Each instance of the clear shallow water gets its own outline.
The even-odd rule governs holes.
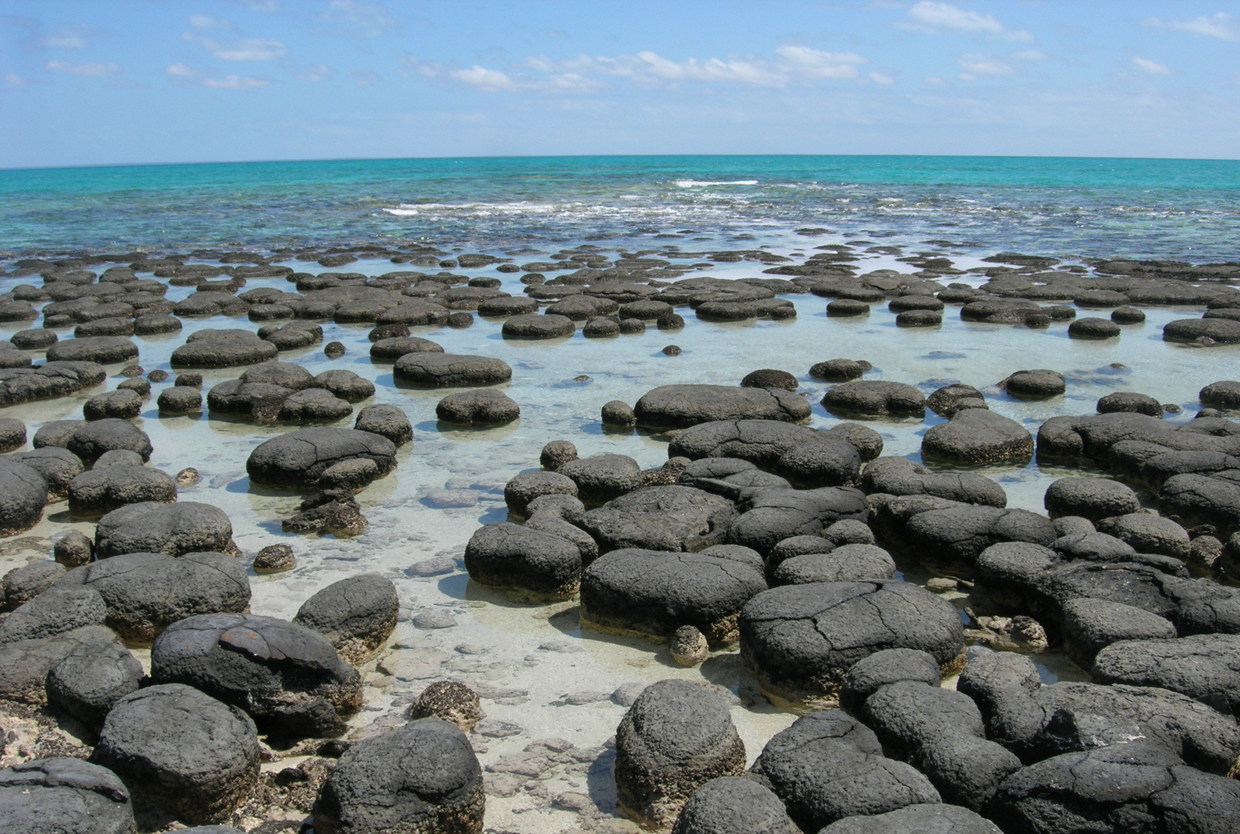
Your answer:
[[[281,355],[310,369],[348,368],[377,382],[375,401],[399,405],[415,424],[415,442],[402,451],[398,470],[359,495],[371,527],[353,540],[285,535],[279,528],[298,498],[250,488],[244,460],[259,442],[288,429],[206,418],[158,419],[153,398],[140,420],[156,447],[151,464],[171,473],[192,465],[204,476],[180,498],[214,503],[230,513],[239,545],[250,555],[271,542],[290,542],[299,556],[294,572],[251,579],[257,613],[288,617],[317,589],[357,571],[378,571],[397,583],[403,614],[389,654],[367,670],[367,704],[358,724],[399,724],[401,708],[432,680],[454,677],[481,691],[489,718],[519,726],[516,736],[473,738],[485,766],[498,767],[536,738],[559,737],[599,755],[579,768],[561,767],[507,795],[489,795],[488,826],[533,833],[571,827],[577,820],[551,802],[563,791],[587,792],[604,815],[611,810],[604,744],[624,712],[611,693],[668,676],[703,677],[734,694],[733,713],[751,758],[794,717],[766,705],[733,653],[722,653],[699,670],[682,670],[654,644],[581,630],[574,603],[530,607],[468,582],[458,560],[477,525],[505,518],[501,487],[510,476],[535,466],[547,441],[569,438],[584,455],[618,451],[651,468],[666,460],[666,439],[641,432],[603,431],[598,409],[613,398],[631,403],[655,385],[678,382],[736,383],[751,369],[770,367],[791,371],[814,406],[811,426],[828,427],[839,421],[817,404],[829,386],[808,376],[812,363],[839,356],[868,359],[876,367],[866,378],[900,380],[929,391],[956,380],[983,388],[993,409],[1035,429],[1050,416],[1093,413],[1097,399],[1112,391],[1139,391],[1182,406],[1189,420],[1202,385],[1234,376],[1240,347],[1194,348],[1162,342],[1161,325],[1201,311],[1156,307],[1114,341],[1068,340],[1064,322],[1043,330],[963,322],[949,305],[941,328],[901,329],[882,303],[863,319],[826,318],[826,299],[798,294],[796,320],[729,324],[701,322],[690,314],[684,330],[598,340],[576,336],[549,342],[504,341],[498,320],[478,319],[470,329],[414,328],[452,352],[500,356],[514,368],[505,390],[523,408],[519,422],[495,429],[463,430],[438,425],[433,410],[445,391],[397,387],[389,365],[369,361],[366,325],[324,324],[325,340],[345,343],[346,357],[328,361],[317,346]],[[1081,160],[713,158],[375,161],[0,172],[0,244],[11,258],[49,252],[241,246],[267,251],[305,246],[414,240],[452,251],[525,252],[516,261],[541,260],[560,247],[591,243],[610,256],[624,250],[657,251],[676,263],[697,264],[706,252],[758,248],[799,260],[818,246],[860,239],[948,255],[963,269],[994,252],[1171,258],[1197,262],[1236,260],[1237,163]],[[993,386],[1013,371],[1032,367],[1053,367],[1068,376],[1067,395],[1044,403],[1013,400]],[[1072,470],[1029,465],[985,470],[1008,491],[1010,505],[1040,511],[1045,485]],[[197,327],[251,326],[245,319],[187,320],[183,333],[137,339],[144,369],[168,368],[168,356]],[[94,525],[68,520],[62,507],[52,507],[27,546],[0,558],[0,569],[47,556],[49,537],[71,526],[92,533]],[[4,409],[30,425],[79,416],[83,399],[119,383],[119,364],[106,384],[71,398]],[[933,416],[921,421],[869,422],[884,437],[886,454],[916,456]],[[761,263],[718,263],[695,274],[737,278],[761,276]],[[859,244],[859,270],[912,267]],[[520,277],[487,267],[452,272],[500,278],[507,293],[521,294]],[[341,269],[373,275],[407,267],[365,258]],[[419,628],[412,620],[426,611],[447,613],[454,626]],[[447,572],[423,576],[428,559],[457,560]],[[206,389],[240,371],[205,371]],[[38,278],[0,278],[0,293]],[[291,288],[283,279],[260,279],[246,285]],[[313,262],[289,260],[298,271],[325,271]],[[0,323],[0,339],[27,325]],[[1046,674],[1080,674],[1051,662]],[[670,342],[684,348],[675,358],[660,352]]]

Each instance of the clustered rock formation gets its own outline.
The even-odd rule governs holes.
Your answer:
[[[1157,399],[1131,391],[1106,395],[1094,414],[1048,418],[1034,431],[989,409],[986,392],[960,382],[924,389],[898,380],[868,379],[869,361],[839,358],[812,364],[806,376],[833,383],[818,404],[841,421],[824,430],[806,426],[814,410],[791,372],[758,368],[735,385],[667,384],[600,410],[607,429],[667,433],[667,463],[651,470],[621,453],[580,457],[569,439],[547,442],[536,470],[512,476],[503,491],[510,518],[472,531],[463,560],[473,582],[509,590],[524,605],[577,598],[585,632],[615,632],[669,643],[675,662],[691,668],[732,647],[769,700],[801,716],[767,741],[750,766],[724,696],[704,682],[662,680],[635,698],[615,733],[614,785],[621,808],[645,826],[684,834],[918,832],[1232,831],[1240,815],[1240,660],[1240,529],[1240,426],[1225,413],[1240,406],[1240,382],[1221,380],[1201,389],[1196,419],[1171,423]],[[829,297],[828,316],[859,316],[885,300],[899,327],[939,327],[950,304],[964,321],[1040,328],[1069,319],[1071,339],[1116,339],[1145,316],[1134,305],[1199,305],[1206,313],[1166,324],[1163,339],[1204,348],[1240,342],[1240,266],[1104,261],[1058,270],[1050,259],[1002,254],[982,285],[943,282],[957,272],[931,258],[904,258],[922,272],[857,274],[846,248],[827,248],[798,264],[759,250],[731,255],[767,265],[770,277],[730,280],[693,276],[666,260],[580,251],[521,267],[497,256],[366,250],[404,264],[524,271],[525,295],[503,293],[499,279],[416,272],[307,274],[237,253],[215,266],[139,255],[18,263],[6,274],[42,276],[4,294],[0,321],[43,322],[0,345],[0,408],[70,394],[105,383],[111,366],[137,361],[141,336],[179,332],[184,318],[246,316],[260,328],[197,328],[170,355],[177,376],[129,364],[115,388],[84,399],[81,418],[43,422],[31,440],[22,421],[0,417],[0,536],[29,531],[58,500],[96,533],[60,536],[51,558],[4,575],[0,632],[0,701],[75,724],[82,746],[0,769],[0,817],[12,830],[117,831],[227,822],[257,792],[300,784],[316,833],[483,831],[483,771],[468,735],[482,714],[478,695],[458,682],[436,682],[410,708],[404,727],[345,741],[363,699],[359,666],[383,648],[401,613],[392,581],[365,571],[317,591],[290,621],[251,611],[251,584],[227,515],[211,504],[176,500],[183,478],[151,467],[152,442],[135,421],[158,383],[157,415],[210,417],[294,428],[254,446],[244,467],[252,484],[305,496],[285,531],[357,535],[367,524],[354,495],[394,470],[414,428],[401,408],[370,403],[375,383],[346,368],[313,374],[280,353],[321,343],[324,321],[372,325],[370,357],[402,385],[449,389],[435,412],[443,425],[503,425],[520,419],[520,404],[492,386],[512,379],[513,367],[498,357],[448,353],[409,327],[468,327],[478,318],[499,320],[502,340],[604,338],[685,327],[680,309],[707,323],[796,317],[790,293]],[[1036,461],[1089,468],[1046,489],[1043,513],[1008,507],[1003,484],[968,467],[1021,466]],[[883,454],[882,434],[863,422],[922,421],[928,411],[943,419],[924,432],[920,462]],[[1015,399],[1055,399],[1069,384],[1058,371],[1033,368],[987,383]],[[1044,684],[1028,656],[987,647],[1041,649],[1054,643],[1093,680]],[[308,763],[270,778],[259,767],[273,747],[313,754]],[[289,570],[293,554],[276,548],[255,559],[256,573]],[[205,393],[199,369],[245,368]],[[355,253],[314,252],[321,266],[344,266]],[[242,288],[256,279],[286,280],[294,289]],[[180,302],[164,300],[169,284],[197,288]],[[1110,318],[1076,317],[1076,308],[1114,307]],[[901,578],[911,566],[935,576],[929,583]],[[150,648],[149,672],[131,650]]]

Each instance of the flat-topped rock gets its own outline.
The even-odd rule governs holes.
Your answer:
[[[677,384],[657,387],[644,394],[633,408],[639,425],[649,428],[681,428],[719,420],[773,420],[795,424],[810,417],[810,407],[807,400],[794,392],[783,389],[697,384]]]
[[[384,436],[361,430],[331,427],[313,427],[290,432],[264,441],[251,452],[246,464],[248,474],[255,483],[298,489],[313,489],[325,471],[341,461],[360,458],[369,459],[376,464],[378,476],[386,474],[395,468],[396,445]]]

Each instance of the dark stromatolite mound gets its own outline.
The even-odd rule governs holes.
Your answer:
[[[1155,744],[1134,740],[1056,756],[1023,769],[1005,780],[993,801],[990,816],[1004,821],[1006,831],[1022,834],[1073,834],[1084,831],[1155,831],[1170,834],[1226,834],[1240,815],[1240,785],[1235,780],[1200,772],[1179,762],[1175,756]]]
[[[436,406],[436,415],[439,420],[449,423],[464,425],[503,425],[518,419],[520,415],[520,408],[517,402],[501,391],[494,389],[479,389],[450,394],[439,401]]]
[[[37,367],[0,368],[0,407],[14,405],[32,401],[64,396],[102,382],[106,379],[107,371],[100,363],[89,361],[59,361],[46,363]]]
[[[571,539],[540,530],[507,522],[484,525],[473,533],[464,553],[465,566],[472,580],[484,585],[508,589],[536,599],[566,599],[576,594],[581,581],[582,557],[580,549]]]
[[[820,830],[817,834],[930,834],[1002,834],[1001,829],[988,819],[964,807],[943,803],[924,803],[911,805],[881,814],[852,816],[837,821]]]
[[[633,407],[639,425],[649,428],[684,428],[698,424],[724,420],[773,420],[795,424],[808,419],[810,412],[809,402],[795,393],[779,388],[764,388],[695,384],[678,384],[657,387],[644,394]]]
[[[987,477],[974,473],[950,471],[937,473],[904,457],[882,457],[868,463],[863,473],[862,488],[868,493],[883,493],[895,495],[932,495],[966,503],[1006,507],[1007,497],[1001,485]],[[1032,453],[1032,438],[1030,437],[1030,453]]]
[[[854,543],[834,547],[827,553],[804,553],[780,560],[770,571],[772,585],[782,585],[863,580],[883,580],[896,578],[896,565],[890,554],[882,548],[872,544]]]
[[[1044,504],[1050,517],[1071,516],[1083,517],[1096,522],[1107,518],[1140,512],[1142,508],[1137,494],[1128,486],[1112,479],[1088,477],[1066,477],[1052,482],[1045,491]]]
[[[897,648],[878,651],[855,663],[847,672],[840,694],[840,708],[852,715],[859,715],[869,697],[887,685],[899,682],[920,682],[930,686],[939,686],[941,678],[940,666],[932,655],[920,650],[904,648]]]
[[[1229,380],[1224,380],[1211,383],[1200,389],[1198,396],[1200,401],[1203,405],[1219,409],[1232,410],[1240,409],[1240,382]]]
[[[509,381],[512,375],[511,367],[501,359],[486,356],[425,352],[405,353],[395,361],[393,371],[395,378],[399,381],[414,385],[433,387],[462,386],[485,386]]]
[[[303,389],[290,394],[281,401],[275,416],[276,421],[299,424],[319,422],[330,422],[344,418],[352,414],[352,407],[348,401],[337,396],[327,389],[315,387]]]
[[[822,405],[832,413],[876,418],[889,417],[893,418],[924,417],[926,403],[924,395],[915,387],[899,382],[879,380],[859,380],[835,386],[824,395]]]
[[[102,559],[120,554],[138,552],[159,552],[174,556],[196,551],[227,551],[233,549],[231,521],[224,511],[212,505],[195,502],[160,503],[156,502],[141,502],[125,505],[109,512],[100,519],[96,527],[95,541],[96,557]]]
[[[355,430],[370,432],[386,438],[398,447],[413,440],[412,424],[404,411],[397,406],[386,404],[373,404],[362,409],[358,412],[354,425]]]
[[[601,505],[643,485],[641,466],[631,456],[616,454],[603,454],[587,458],[576,458],[565,461],[555,468],[556,472],[570,478],[576,484],[580,500],[588,506]]]
[[[1163,747],[1182,762],[1211,773],[1232,774],[1240,749],[1240,730],[1234,718],[1186,696],[1160,688],[1061,681],[1043,686],[1032,662],[1025,656],[974,649],[958,683],[958,690],[972,697],[982,712],[988,738],[1008,748],[1028,764],[1062,754],[1114,743],[1128,743],[1140,738]]]
[[[88,625],[40,638],[26,639],[0,644],[0,699],[41,706],[47,702],[46,682],[49,671],[70,652],[83,644],[116,642],[118,636],[106,626]]]
[[[1009,395],[1024,399],[1046,399],[1061,395],[1066,391],[1066,383],[1062,374],[1051,369],[1018,370],[997,384],[1005,389]]]
[[[707,687],[691,681],[671,679],[653,683],[643,691],[626,713],[617,730],[615,776],[619,806],[645,826],[662,828],[671,825],[688,799],[702,785],[714,778],[739,775],[745,764],[745,748],[732,722],[727,706],[719,695]]]
[[[1142,511],[1102,519],[1096,523],[1097,530],[1120,539],[1142,553],[1160,554],[1187,561],[1190,554],[1190,537],[1185,528],[1171,519]]]
[[[578,490],[576,483],[570,478],[555,472],[542,470],[521,473],[510,479],[506,484],[504,490],[505,501],[510,514],[523,517],[527,515],[530,502],[544,495],[564,495],[576,497]]]
[[[927,431],[922,441],[922,454],[924,459],[959,465],[990,465],[1002,463],[1023,464],[1031,459],[1034,453],[1034,440],[1029,431],[1018,422],[984,408],[966,408],[954,412],[948,423],[934,426]]]
[[[351,745],[325,783],[313,808],[314,831],[324,834],[366,834],[380,831],[455,834],[482,834],[485,799],[480,765],[466,735],[453,725],[438,718],[427,718]]]
[[[168,812],[190,824],[223,821],[258,784],[259,750],[254,723],[244,714],[189,686],[174,684],[147,687],[122,698],[107,716],[91,761],[115,772],[130,788],[136,808]]]
[[[1181,319],[1170,322],[1163,327],[1163,341],[1182,343],[1194,343],[1203,345],[1224,344],[1232,344],[1240,342],[1240,321],[1222,318],[1200,318],[1196,319]]]
[[[879,814],[912,805],[939,802],[941,797],[926,777],[907,764],[885,757],[878,739],[872,731],[855,719],[837,710],[824,710],[805,715],[770,739],[753,765],[752,772],[765,780],[784,803],[792,819],[804,831],[816,831],[831,823],[851,816]]]
[[[346,730],[345,719],[360,708],[362,699],[361,680],[357,670],[343,661],[327,638],[318,632],[288,621],[255,615],[222,613],[191,616],[168,627],[157,639],[151,649],[151,677],[158,683],[185,683],[246,711],[264,729],[291,738],[337,736]]]
[[[742,777],[722,776],[708,781],[695,791],[683,807],[672,830],[672,834],[800,834],[800,829],[793,823],[780,799],[772,791],[755,780]]]
[[[14,451],[24,446],[27,440],[27,432],[25,423],[18,419],[10,417],[0,417],[0,453],[6,453]]]
[[[321,633],[328,638],[343,659],[356,665],[373,656],[391,634],[396,625],[399,606],[396,590],[391,580],[377,573],[366,573],[345,578],[325,587],[306,600],[298,610],[293,622]]]
[[[393,336],[373,341],[370,350],[371,361],[394,361],[407,353],[418,352],[429,352],[444,353],[443,347],[437,343],[427,339],[413,336]]]
[[[122,464],[91,469],[76,476],[69,486],[69,512],[76,518],[95,518],[127,504],[142,502],[174,502],[177,497],[176,485],[170,476],[160,470],[138,464]]]
[[[1132,412],[1161,418],[1164,409],[1159,401],[1150,396],[1136,392],[1113,392],[1100,398],[1096,406],[1098,413]]]
[[[243,611],[249,606],[250,587],[244,568],[236,558],[222,553],[206,551],[186,553],[175,557],[162,553],[132,552],[88,564],[68,572],[59,586],[84,585],[101,596],[106,607],[106,624],[130,643],[147,645],[166,627],[186,617],[206,613]]]
[[[91,336],[61,340],[47,348],[47,358],[48,362],[94,362],[102,365],[123,362],[137,358],[139,354],[138,346],[128,338],[120,336]]]
[[[984,811],[1004,778],[1022,767],[1020,759],[1000,745],[986,738],[983,719],[977,705],[965,694],[940,687],[937,682],[899,681],[881,687],[865,700],[860,716],[875,732],[889,754],[908,762],[929,778],[946,801],[980,812]]]
[[[47,679],[47,693],[49,706],[73,717],[95,732],[100,729],[108,713],[119,699],[140,688],[144,671],[138,660],[124,646],[114,643],[90,642],[78,645],[49,671]]]
[[[119,388],[112,391],[102,393],[89,398],[83,405],[83,416],[87,421],[109,418],[117,418],[128,419],[139,416],[143,403],[143,397],[135,391],[125,388]]]
[[[930,496],[908,496],[891,499],[875,508],[885,539],[936,572],[959,577],[970,577],[981,554],[991,545],[1000,542],[1030,542],[1048,547],[1060,535],[1048,517],[1020,509],[964,504]]]
[[[950,420],[957,411],[968,409],[984,409],[988,407],[983,393],[972,386],[960,383],[956,383],[938,388],[927,397],[927,406],[937,414]]]
[[[1166,618],[1133,606],[1104,599],[1084,597],[1070,600],[1062,605],[1063,641],[1065,654],[1079,667],[1086,670],[1092,669],[1096,655],[1111,644],[1131,640],[1170,640],[1177,637],[1175,626]]]
[[[681,625],[691,625],[700,630],[713,645],[732,643],[737,637],[737,620],[742,606],[757,593],[767,588],[760,568],[704,553],[680,553],[646,549],[626,548],[612,551],[600,557],[586,569],[581,585],[581,620],[600,629],[639,634],[664,641]]]
[[[254,332],[238,329],[220,329],[216,330],[199,330],[189,336],[186,343],[173,351],[170,360],[173,368],[216,368],[252,365],[276,359],[278,355],[278,349],[276,345],[261,338]]]
[[[1094,680],[1100,683],[1116,683],[1136,686],[1159,687],[1186,695],[1216,708],[1225,714],[1236,714],[1240,709],[1240,636],[1231,634],[1192,635],[1170,640],[1164,632],[1158,639],[1130,639],[1112,643],[1101,650],[1094,660],[1092,669]]]
[[[722,542],[729,526],[736,517],[735,507],[729,500],[705,491],[682,485],[665,485],[640,488],[614,498],[601,507],[587,512],[574,522],[598,541],[600,552],[623,548],[642,548],[666,551],[697,551]]]
[[[1065,542],[1055,542],[1057,551],[1031,543],[998,543],[986,549],[977,560],[973,598],[974,606],[983,613],[1027,614],[1055,631],[1059,629],[1066,603],[1081,598],[1103,599],[1128,605],[1169,619],[1181,635],[1219,632],[1233,634],[1240,633],[1240,592],[1205,579],[1190,579],[1182,562],[1173,558],[1137,553],[1119,541],[1121,548],[1082,548],[1070,553],[1063,552]]]
[[[1097,317],[1085,317],[1073,321],[1068,328],[1068,334],[1070,338],[1100,340],[1118,337],[1122,331],[1120,325],[1108,319]]]
[[[768,554],[778,542],[794,536],[819,535],[837,522],[844,520],[866,521],[868,510],[864,494],[860,490],[850,487],[824,487],[816,489],[801,490],[782,488],[755,489],[747,493],[737,508],[741,514],[727,529],[728,543],[744,545],[763,555]]]
[[[47,484],[42,475],[32,467],[15,459],[0,459],[0,536],[8,536],[34,527],[42,517],[44,507],[48,499]]]
[[[144,462],[149,460],[153,447],[147,434],[134,424],[120,418],[105,418],[76,425],[62,444],[87,465],[92,465],[106,452],[114,450],[126,450],[136,452]],[[58,443],[41,444],[36,433],[36,445],[63,445]]]
[[[314,489],[326,470],[343,461],[362,458],[373,461],[376,465],[376,477],[381,477],[395,468],[395,444],[385,437],[362,430],[327,427],[318,427],[298,430],[266,440],[252,451],[247,461],[247,471],[253,482],[297,489]]]
[[[832,382],[845,382],[857,379],[873,367],[869,361],[841,358],[837,358],[816,363],[810,367],[809,374],[814,378]]]
[[[507,319],[502,326],[502,336],[506,339],[520,339],[531,340],[560,338],[572,336],[575,331],[575,325],[573,319],[565,315],[549,312],[545,314],[529,313],[515,315]]]
[[[964,645],[962,625],[952,605],[922,588],[898,581],[869,581],[780,586],[758,594],[743,607],[740,620],[741,657],[753,669],[764,690],[781,699],[810,706],[835,705],[848,667],[871,654],[888,648],[915,648],[932,654],[945,674],[962,664]]]
[[[0,771],[0,817],[8,834],[130,834],[135,831],[133,810],[129,790],[117,775],[107,768],[74,758],[57,757],[38,759],[18,764]]]

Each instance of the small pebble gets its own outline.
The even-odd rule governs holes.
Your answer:
[[[412,618],[412,622],[415,627],[429,630],[450,628],[456,626],[456,620],[449,611],[431,609],[419,613]]]
[[[178,472],[175,478],[177,485],[183,487],[197,484],[201,478],[199,471],[192,467],[188,467]]]
[[[256,556],[253,567],[256,573],[263,574],[270,574],[289,570],[295,565],[295,556],[291,546],[284,544],[275,544],[262,548]]]

